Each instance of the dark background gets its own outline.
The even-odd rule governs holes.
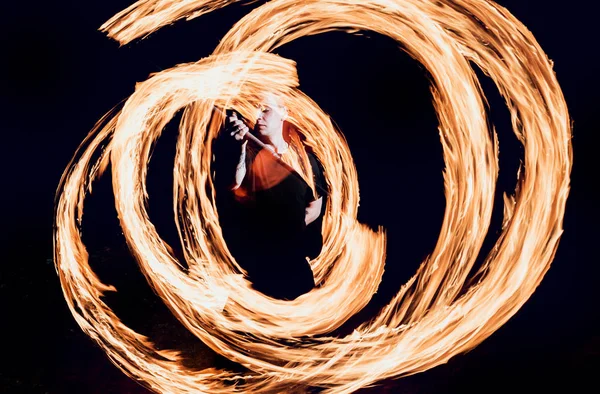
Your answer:
[[[111,364],[102,351],[80,330],[66,306],[52,261],[52,231],[54,195],[59,179],[81,141],[99,118],[133,92],[135,83],[146,79],[150,73],[208,56],[229,28],[254,6],[231,6],[195,20],[171,25],[143,40],[121,47],[97,30],[102,23],[130,4],[130,0],[33,2],[1,4],[0,41],[1,175],[0,207],[2,211],[0,285],[3,366],[0,370],[0,393],[148,393]],[[595,146],[598,81],[597,23],[591,2],[579,0],[554,4],[541,0],[499,1],[530,29],[553,62],[574,123],[574,162],[572,184],[564,225],[565,231],[555,259],[541,285],[519,312],[477,348],[425,373],[403,379],[385,381],[378,387],[360,391],[366,393],[445,393],[565,390],[580,393],[596,391],[591,372],[597,371],[600,348],[597,300],[597,196],[591,192],[598,178],[592,158]],[[331,115],[347,137],[360,175],[361,201],[359,220],[372,226],[384,225],[389,235],[388,261],[382,287],[368,308],[349,322],[346,327],[373,316],[417,267],[435,245],[444,209],[441,148],[425,70],[387,38],[371,33],[364,36],[332,33],[299,39],[276,52],[297,61],[302,90]],[[124,321],[164,346],[183,349],[195,366],[228,365],[182,330],[149,290],[123,244],[111,198],[109,174],[96,183],[94,194],[87,199],[83,235],[91,254],[91,263],[102,279],[120,290],[106,299]],[[150,216],[168,241],[174,240],[170,200],[172,159],[177,129],[173,121],[159,142],[149,172]],[[510,128],[509,115],[492,82],[482,76],[484,88],[492,107],[490,118],[497,126],[501,147],[499,193],[514,190],[516,172],[522,152]],[[498,205],[484,254],[498,235],[502,206]]]

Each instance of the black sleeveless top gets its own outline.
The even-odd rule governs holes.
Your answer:
[[[291,300],[311,290],[315,285],[314,278],[307,259],[316,257],[320,252],[322,244],[322,216],[307,226],[305,222],[305,210],[309,203],[316,199],[310,186],[295,171],[278,167],[272,158],[264,163],[255,159],[260,156],[260,151],[248,155],[246,176],[240,189],[234,191],[217,189],[217,207],[227,245],[241,267],[245,269],[255,289],[274,298]],[[326,190],[322,167],[314,155],[308,152],[315,183],[320,191]],[[264,157],[269,157],[270,153],[264,152]],[[326,208],[324,200],[322,211]],[[321,191],[320,196],[326,198]]]

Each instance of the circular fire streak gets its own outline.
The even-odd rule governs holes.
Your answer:
[[[55,262],[66,301],[78,324],[124,372],[157,392],[291,392],[293,387],[323,386],[326,392],[348,393],[388,377],[404,376],[427,370],[480,343],[514,315],[533,293],[551,264],[560,238],[571,169],[570,123],[566,105],[549,61],[529,31],[506,10],[486,0],[359,0],[273,0],[253,10],[233,27],[210,57],[157,73],[138,85],[120,112],[107,114],[87,137],[64,174],[57,193],[55,225]],[[316,104],[299,91],[295,63],[268,52],[299,37],[335,30],[351,32],[369,30],[394,38],[431,73],[433,101],[440,121],[440,136],[444,154],[446,210],[437,245],[421,267],[377,317],[345,337],[315,336],[331,332],[368,303],[381,281],[385,259],[385,233],[373,231],[356,221],[359,198],[357,176],[348,146],[330,120]],[[234,107],[249,118],[264,89],[283,95],[292,115],[290,121],[299,127],[325,168],[330,194],[323,223],[324,245],[322,254],[310,263],[321,286],[291,302],[276,301],[252,290],[227,248],[219,225],[210,173],[211,141],[217,136],[220,118],[211,121],[213,107]],[[111,165],[116,205],[124,235],[150,285],[185,326],[210,347],[254,371],[244,376],[211,368],[200,371],[185,368],[177,351],[156,350],[148,339],[125,326],[101,299],[103,292],[117,290],[100,282],[88,264],[88,256],[79,231],[84,200],[93,180]],[[487,129],[483,94],[469,62],[477,65],[495,81],[511,112],[513,128],[524,147],[524,163],[514,197],[505,196],[505,215],[502,234],[474,277],[468,277],[489,227],[498,168],[496,135]],[[149,220],[145,207],[145,177],[152,146],[177,110],[184,108],[175,164],[174,209],[189,271],[182,269]],[[110,19],[101,29],[124,45],[180,18],[190,19],[235,2],[231,0],[142,0]]]

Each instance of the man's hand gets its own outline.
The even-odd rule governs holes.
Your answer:
[[[320,197],[318,199],[311,202],[305,209],[305,221],[306,225],[308,225],[317,219],[321,213],[323,199],[324,198]]]
[[[228,122],[227,131],[235,140],[240,142],[244,141],[246,135],[249,131],[249,127],[241,120],[238,117],[236,112],[233,112],[233,114],[227,118]]]

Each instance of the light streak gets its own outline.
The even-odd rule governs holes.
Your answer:
[[[430,369],[479,344],[515,314],[535,290],[551,264],[560,239],[571,170],[571,132],[566,104],[549,60],[526,28],[505,9],[489,1],[363,0],[273,0],[251,11],[230,30],[210,57],[160,72],[139,84],[120,112],[108,114],[92,131],[63,175],[57,194],[55,225],[55,262],[67,304],[80,327],[101,346],[118,368],[158,393],[291,392],[306,386],[321,386],[331,393],[347,393],[389,377],[405,376]],[[375,319],[361,325],[350,335],[341,338],[326,336],[367,304],[380,283],[384,268],[386,238],[382,228],[375,232],[356,221],[359,198],[358,179],[349,148],[326,114],[299,90],[294,62],[268,53],[298,37],[335,30],[354,32],[369,30],[394,38],[429,71],[446,167],[444,172],[446,207],[438,241],[430,256]],[[282,95],[292,115],[290,121],[299,127],[325,168],[330,194],[323,225],[324,251],[310,263],[321,286],[291,302],[273,300],[253,291],[229,252],[219,228],[210,173],[211,143],[220,125],[209,122],[212,107],[234,107],[249,120],[264,89]],[[90,268],[77,224],[82,220],[84,200],[94,179],[111,166],[116,205],[124,235],[149,283],[186,328],[214,350],[248,367],[253,372],[244,377],[211,368],[196,372],[185,367],[176,351],[155,350],[150,340],[126,327],[101,299],[102,292],[116,290],[100,282]],[[461,294],[489,227],[498,168],[496,135],[487,128],[483,94],[469,62],[478,66],[495,81],[510,110],[514,131],[524,146],[524,161],[514,195],[505,197],[505,222],[496,244],[466,292]],[[174,210],[190,272],[183,271],[150,222],[144,204],[146,171],[152,145],[175,112],[184,107],[175,167]],[[196,17],[235,1],[149,0],[137,2],[101,27],[123,45],[178,19]],[[235,386],[223,384],[225,380],[237,382]],[[92,159],[104,148],[98,162]]]

